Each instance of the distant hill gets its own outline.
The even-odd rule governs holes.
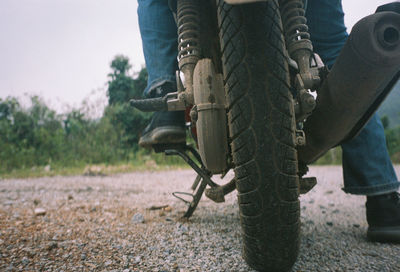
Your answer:
[[[388,116],[389,120],[389,127],[392,128],[399,126],[400,126],[400,81],[398,81],[389,95],[381,106],[379,110],[378,109],[378,114],[382,117],[386,115]]]

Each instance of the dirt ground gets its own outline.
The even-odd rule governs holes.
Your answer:
[[[173,191],[188,191],[196,174],[191,169],[156,172],[144,172],[92,177],[82,176],[0,180],[0,271],[212,271],[252,271],[241,257],[240,227],[235,193],[230,194],[221,205],[204,198],[191,219],[187,221],[180,218],[186,208],[185,204],[172,196]],[[310,175],[318,177],[318,185],[306,195],[301,196],[302,224],[301,253],[292,271],[400,271],[400,245],[372,243],[366,242],[365,197],[347,195],[341,191],[342,183],[341,167],[333,166],[311,167]]]

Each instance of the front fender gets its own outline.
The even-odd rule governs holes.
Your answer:
[[[270,0],[225,0],[225,2],[232,5],[239,4],[244,4],[256,2],[262,2],[264,1],[265,2]]]

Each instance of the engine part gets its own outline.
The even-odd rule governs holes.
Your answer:
[[[331,148],[338,145],[342,142],[350,139],[358,133],[370,118],[398,80],[400,76],[400,14],[393,12],[380,12],[364,18],[355,25],[346,43],[329,74],[318,92],[317,105],[314,111],[304,124],[304,129],[307,139],[306,145],[298,148],[299,161],[306,163],[313,162]]]
[[[193,87],[195,107],[192,110],[191,115],[196,116],[196,125],[199,150],[200,155],[204,164],[208,170],[215,174],[223,172],[227,167],[228,148],[227,141],[227,130],[226,113],[225,96],[222,75],[216,74],[211,59],[203,59],[199,60],[194,70],[193,81]]]

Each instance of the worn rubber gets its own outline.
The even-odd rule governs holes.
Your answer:
[[[391,227],[369,227],[367,232],[367,236],[368,240],[373,242],[390,243],[395,243],[400,244],[400,226],[395,226]]]
[[[154,145],[159,144],[167,144],[184,143],[186,138],[185,129],[186,128],[174,126],[163,126],[155,128],[146,134],[142,136],[139,140],[139,145],[144,148],[150,148]]]
[[[295,145],[295,121],[293,101],[289,88],[289,75],[285,47],[282,34],[282,26],[277,1],[273,0],[245,5],[231,6],[222,1],[217,1],[225,87],[229,106],[228,118],[230,139],[237,181],[238,198],[243,239],[243,257],[251,267],[260,271],[289,271],[297,258],[299,247],[300,217],[298,169]]]

